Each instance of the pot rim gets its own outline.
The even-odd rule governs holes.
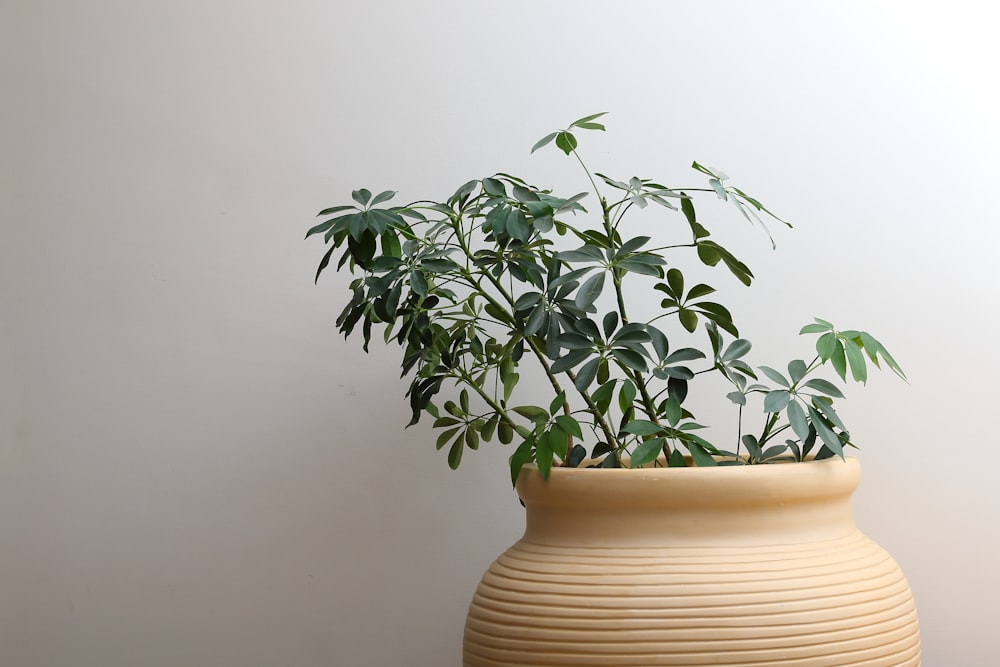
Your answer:
[[[600,507],[611,497],[630,503],[633,507],[654,507],[666,504],[678,508],[716,507],[737,504],[744,506],[769,505],[778,502],[816,502],[835,497],[849,498],[857,487],[860,477],[860,462],[852,456],[845,460],[836,457],[828,459],[763,465],[672,468],[575,468],[553,467],[547,480],[543,480],[535,464],[524,465],[516,485],[518,494],[526,504],[553,506],[564,505],[582,509]]]

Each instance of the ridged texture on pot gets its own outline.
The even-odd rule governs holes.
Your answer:
[[[472,601],[465,630],[464,663],[465,667],[520,667],[610,665],[625,667],[728,665],[732,667],[884,667],[920,665],[917,616],[909,586],[892,557],[854,528],[849,502],[859,474],[856,460],[710,470],[669,470],[631,471],[557,470],[546,484],[532,471],[524,473],[517,487],[528,508],[526,536],[500,557],[485,574]]]

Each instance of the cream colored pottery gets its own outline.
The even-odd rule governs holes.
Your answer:
[[[857,460],[831,459],[817,462],[735,467],[624,470],[556,468],[545,482],[534,468],[523,469],[516,488],[528,511],[524,536],[492,564],[475,592],[466,623],[463,652],[464,667],[519,667],[612,665],[618,667],[727,665],[731,667],[879,667],[920,665],[918,622],[910,588],[893,558],[854,527],[850,498],[860,479]]]

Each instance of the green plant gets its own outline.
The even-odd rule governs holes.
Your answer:
[[[851,439],[832,402],[844,396],[833,383],[814,374],[828,363],[841,379],[867,380],[866,359],[904,375],[882,344],[865,332],[839,329],[820,319],[799,332],[819,335],[813,360],[788,362],[787,373],[762,365],[755,370],[745,359],[752,346],[739,332],[727,307],[707,298],[716,290],[702,282],[690,286],[674,256],[687,251],[708,267],[723,266],[747,287],[754,277],[747,266],[715,241],[697,218],[693,197],[709,195],[732,203],[747,220],[764,227],[760,214],[781,221],[757,200],[728,183],[726,174],[695,162],[692,167],[708,178],[707,188],[675,188],[637,177],[623,182],[589,170],[578,153],[576,131],[605,129],[594,113],[536,142],[532,152],[552,143],[579,163],[600,205],[596,224],[587,227],[586,191],[564,199],[505,172],[467,182],[445,201],[421,200],[402,206],[384,206],[396,192],[353,191],[354,204],[327,208],[318,215],[329,218],[308,230],[307,237],[321,233],[329,247],[316,270],[317,281],[337,248],[345,248],[336,265],[362,275],[351,282],[352,297],[336,322],[346,337],[360,324],[366,352],[376,323],[383,326],[385,339],[403,347],[402,375],[413,374],[408,391],[413,425],[425,411],[435,419],[438,449],[447,447],[450,467],[457,468],[466,448],[476,450],[482,441],[517,442],[510,460],[513,479],[524,464],[534,461],[545,476],[554,464],[577,466],[589,457],[599,467],[642,466],[662,460],[669,466],[765,463],[842,456]],[[711,443],[697,433],[704,428],[684,404],[694,380],[707,373],[719,373],[731,384],[739,435],[731,448]],[[630,210],[658,206],[677,221],[684,240],[654,247],[650,236],[624,236],[623,220]],[[546,407],[513,402],[523,363],[535,363],[551,386],[553,398]],[[644,287],[663,292],[659,312],[640,320],[628,309],[630,290]],[[763,396],[764,423],[758,434],[743,434],[743,410],[752,395]],[[702,324],[707,340],[701,347],[682,345]],[[438,405],[435,400],[445,383],[457,385],[456,395]]]

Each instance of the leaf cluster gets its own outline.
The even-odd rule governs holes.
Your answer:
[[[503,172],[463,183],[449,197],[391,205],[395,191],[354,190],[351,203],[324,209],[306,237],[321,236],[328,247],[317,268],[316,279],[332,264],[353,274],[349,298],[336,323],[346,337],[360,328],[366,352],[377,328],[384,342],[399,346],[413,425],[426,413],[440,432],[436,442],[452,468],[459,467],[464,453],[492,440],[513,448],[509,461],[513,480],[523,465],[533,462],[546,477],[553,466],[735,465],[844,456],[844,447],[854,443],[832,404],[843,392],[816,373],[828,364],[842,380],[867,381],[867,362],[904,374],[884,346],[866,332],[838,329],[819,318],[799,333],[819,334],[813,361],[792,360],[783,371],[746,362],[751,347],[710,284],[685,280],[685,262],[726,269],[739,283],[750,286],[754,275],[744,263],[715,240],[696,212],[695,198],[709,195],[733,204],[747,220],[765,229],[762,215],[783,223],[756,199],[728,183],[728,175],[694,161],[692,168],[709,180],[704,187],[674,187],[640,176],[618,179],[588,169],[577,151],[579,131],[604,131],[600,113],[586,116],[538,140],[531,152],[552,144],[578,161],[592,190],[564,197]],[[685,404],[696,378],[719,373],[733,386],[727,397],[736,407],[739,436],[731,449],[702,437],[703,426]],[[546,407],[516,401],[523,363],[540,367],[555,396]],[[659,312],[650,319],[631,319],[627,299],[645,289],[662,293]],[[627,233],[626,213],[652,206],[662,212],[648,235]],[[743,433],[744,410],[752,399],[760,400],[763,416],[759,432]],[[700,348],[687,342],[700,331],[705,338]],[[657,246],[653,237],[671,237],[671,242]],[[589,210],[584,205],[593,193],[597,200]]]

